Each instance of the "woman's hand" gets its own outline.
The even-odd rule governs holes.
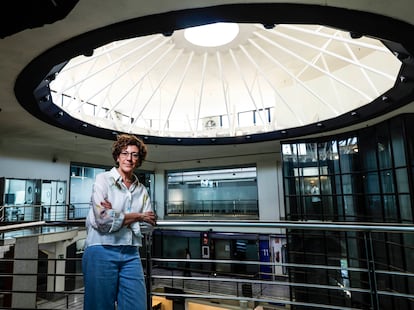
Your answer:
[[[133,223],[136,222],[146,222],[154,226],[156,225],[156,216],[154,212],[152,211],[146,211],[148,212],[138,213],[126,213],[125,216],[124,221],[124,225],[128,226]]]
[[[105,200],[101,202],[101,206],[102,206],[106,209],[112,209],[112,205],[111,202],[109,202],[106,198]]]
[[[101,205],[97,205],[97,206],[99,210],[99,215],[101,219],[107,219],[108,217],[107,210],[112,209],[112,204],[106,199],[99,204]],[[103,210],[102,208],[103,206]]]
[[[157,225],[156,224],[156,216],[154,212],[152,211],[149,211],[142,213],[142,221],[151,224],[153,226]]]

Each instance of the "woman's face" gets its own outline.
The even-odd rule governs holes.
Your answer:
[[[122,151],[118,156],[118,160],[119,168],[122,171],[126,174],[128,174],[132,173],[136,166],[138,162],[139,158],[139,150],[137,146],[133,145],[129,145],[124,149]]]

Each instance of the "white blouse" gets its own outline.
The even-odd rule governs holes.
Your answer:
[[[134,174],[134,181],[128,189],[122,181],[122,177],[114,166],[110,171],[103,172],[97,175],[93,187],[89,213],[86,219],[87,235],[85,246],[98,245],[131,245],[142,246],[142,233],[152,231],[153,227],[149,224],[144,222],[140,223],[136,222],[128,226],[123,225],[124,218],[126,213],[136,212],[141,213],[152,210],[148,193],[144,185],[139,182],[137,177]],[[106,199],[111,203],[112,209],[105,208],[100,204]]]

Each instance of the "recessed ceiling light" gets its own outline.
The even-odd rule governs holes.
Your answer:
[[[239,26],[234,23],[215,23],[211,24],[188,28],[184,32],[184,37],[191,43],[195,45],[206,47],[215,47],[224,45],[229,43],[236,37],[239,32]]]

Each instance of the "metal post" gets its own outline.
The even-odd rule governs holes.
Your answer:
[[[146,235],[145,233],[145,240],[146,248],[145,246],[146,252],[146,284],[147,304],[147,310],[152,310],[152,258],[151,254],[152,244],[152,235],[151,233],[147,233]]]
[[[371,293],[370,292],[371,302],[371,309],[374,310],[378,310],[379,308],[378,291],[376,278],[374,257],[372,243],[372,239],[371,232],[364,232],[364,237],[366,253],[367,264],[370,289]]]

